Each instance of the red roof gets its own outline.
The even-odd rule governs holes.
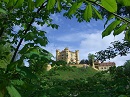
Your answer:
[[[101,62],[99,66],[115,66],[115,62],[103,62],[102,64]]]

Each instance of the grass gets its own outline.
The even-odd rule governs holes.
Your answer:
[[[99,72],[94,69],[90,67],[88,67],[85,69],[86,68],[82,68],[72,67],[66,66],[64,67],[56,67],[52,69],[49,71],[48,70],[48,74],[50,74],[52,79],[54,78],[55,79],[70,80],[77,79],[87,79],[85,78],[90,77],[97,73],[97,72]]]

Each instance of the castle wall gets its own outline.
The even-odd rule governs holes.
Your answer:
[[[67,48],[66,48],[62,51],[56,50],[56,60],[58,61],[59,60],[63,60],[67,62],[68,63],[79,64],[79,51],[78,50],[74,52],[71,51]]]

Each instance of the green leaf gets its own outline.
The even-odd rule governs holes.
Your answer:
[[[101,4],[102,4],[104,8],[110,12],[116,12],[117,10],[117,5],[116,0],[101,0]]]
[[[127,25],[125,24],[121,25],[118,29],[114,30],[113,36],[114,34],[114,36],[119,34],[126,29]]]
[[[46,32],[44,31],[39,31],[38,35],[42,37],[44,37]]]
[[[110,35],[110,34],[118,24],[120,24],[121,21],[117,20],[113,21],[102,33],[102,37],[104,37]]]
[[[11,86],[7,86],[6,88],[8,92],[11,97],[21,97],[21,96],[17,90],[16,90],[14,86],[10,85]]]
[[[84,15],[84,19],[89,22],[92,17],[92,8],[91,4],[88,4],[88,5],[85,10]]]
[[[37,76],[34,74],[32,72],[28,67],[22,66],[24,67],[20,67],[18,68],[22,71],[20,72],[24,72],[25,76],[28,78],[33,79],[37,79]]]
[[[112,15],[109,15],[104,25],[104,29],[109,20],[113,19],[114,17],[115,19],[115,16],[111,14]]]
[[[22,5],[24,1],[25,0],[17,0],[17,2],[15,6],[14,7],[14,8],[18,8],[18,7],[22,6]]]
[[[117,96],[120,97],[128,97],[125,95],[119,95],[121,96]]]
[[[62,8],[61,1],[61,0],[57,0],[57,7],[60,12]]]
[[[10,1],[8,0],[2,0],[7,3]]]
[[[25,37],[25,41],[31,40],[35,40],[33,39],[36,38],[36,37],[35,33],[32,32],[28,32]]]
[[[16,66],[16,64],[15,63],[11,63],[7,65],[7,71],[10,71],[15,70]]]
[[[101,15],[98,11],[99,10],[97,10],[93,7],[92,7],[94,11],[98,17],[98,18],[102,20],[102,16]]]
[[[67,3],[68,0],[63,0],[63,2]]]
[[[79,2],[75,2],[72,6],[68,12],[68,15],[71,15],[75,13],[78,8],[82,5],[82,2],[78,3]]]
[[[130,6],[130,0],[118,0],[116,1],[122,5],[126,6]]]
[[[0,92],[0,97],[4,97],[1,91]]]
[[[48,42],[47,40],[48,39],[44,37],[44,39],[40,37],[38,37],[35,41],[35,43],[38,43],[42,46],[46,46]]]
[[[24,44],[26,45],[18,52],[21,54],[22,54],[26,53],[28,49],[29,49],[28,44]]]
[[[44,0],[36,0],[36,7],[39,7],[43,4]]]
[[[23,85],[25,83],[21,80],[11,80],[11,83],[14,85]]]
[[[126,31],[125,36],[125,40],[129,41],[130,43],[130,28]]]
[[[67,0],[67,3],[69,3],[73,0]]]
[[[54,0],[48,0],[47,5],[47,10],[51,10],[54,6],[56,1]]]
[[[31,50],[29,49],[34,47],[34,43],[28,43],[24,45],[24,46],[19,52],[21,55],[24,54],[29,50]]]
[[[8,4],[6,5],[9,7],[11,7],[15,5],[17,0],[9,0]]]
[[[7,13],[4,9],[0,8],[0,13],[2,13],[7,14]]]
[[[28,7],[30,11],[34,10],[34,2],[32,0],[28,0]]]

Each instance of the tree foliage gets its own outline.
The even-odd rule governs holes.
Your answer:
[[[11,50],[7,51],[12,53],[12,57],[7,64],[6,68],[0,67],[0,96],[3,97],[42,97],[47,96],[56,97],[78,95],[79,97],[84,95],[87,93],[94,96],[95,94],[95,90],[87,92],[86,93],[86,89],[91,89],[91,86],[85,89],[84,85],[91,85],[80,82],[76,81],[70,81],[66,82],[72,87],[65,90],[68,92],[64,92],[65,88],[57,86],[58,85],[63,84],[64,87],[65,83],[59,81],[56,84],[53,79],[53,86],[51,81],[47,82],[43,77],[43,73],[42,69],[48,64],[57,64],[52,59],[53,55],[41,47],[45,47],[48,43],[47,37],[46,36],[46,32],[37,28],[36,24],[41,26],[45,25],[52,28],[58,28],[58,25],[54,24],[50,14],[58,13],[62,11],[64,12],[64,16],[71,19],[74,15],[79,22],[85,21],[88,22],[92,19],[100,19],[107,18],[106,25],[109,20],[113,18],[113,22],[107,26],[105,30],[103,31],[102,36],[104,37],[108,35],[114,30],[114,35],[117,35],[124,31],[125,35],[124,39],[128,41],[130,40],[129,36],[130,36],[129,32],[130,28],[129,27],[130,21],[128,17],[129,15],[129,10],[128,10],[130,2],[129,0],[1,0],[0,3],[0,45],[10,44]],[[0,60],[5,60],[8,54],[3,49],[0,56]],[[117,93],[125,95],[129,95],[129,92],[124,88],[123,92],[120,92],[120,88],[117,87]],[[84,88],[85,90],[79,93],[79,90],[76,89],[77,85]],[[24,60],[28,60],[29,66],[27,67],[23,65]],[[102,96],[106,95],[106,93],[112,93],[108,91],[111,89],[109,87],[104,93],[104,91],[100,94],[105,93]],[[97,83],[97,86],[97,87],[101,85],[101,91],[106,89],[102,85]],[[19,57],[16,61],[16,55],[19,55]],[[95,79],[93,83],[96,83],[96,79]],[[108,14],[106,16],[104,12]],[[72,83],[78,83],[76,85]],[[118,84],[112,84],[115,86]],[[117,94],[116,96],[121,96]],[[14,28],[18,28],[17,30]],[[123,10],[123,12],[120,11]],[[118,71],[117,74],[118,76]]]
[[[95,59],[95,55],[94,54],[90,54],[89,52],[88,57],[88,62],[90,66],[93,66]]]
[[[6,68],[6,67],[9,63],[11,59],[12,55],[12,53],[10,53],[11,49],[10,44],[4,44],[6,45],[1,44],[0,47],[1,48],[0,51],[0,65],[1,63],[0,67],[2,68]]]
[[[127,72],[126,69],[125,65],[123,66],[115,67],[111,67],[110,70],[104,72],[100,72],[95,75],[91,77],[87,77],[83,79],[78,80],[62,80],[55,78],[57,79],[50,79],[50,78],[47,80],[51,80],[52,83],[56,83],[52,85],[50,82],[50,84],[48,83],[52,88],[44,88],[48,90],[46,90],[46,94],[47,96],[56,97],[64,96],[65,97],[74,97],[72,96],[81,97],[114,97],[129,97],[130,95],[129,87],[130,83],[129,84],[130,77]]]
[[[86,59],[82,59],[79,64],[89,64],[87,59],[85,60]]]
[[[119,41],[115,41],[111,43],[112,45],[113,46],[109,46],[106,50],[102,50],[96,53],[96,55],[95,55],[97,60],[99,60],[103,62],[104,61],[106,61],[106,59],[110,59],[115,57],[118,56],[125,56],[130,53],[130,42],[129,41],[125,41],[121,42]]]

